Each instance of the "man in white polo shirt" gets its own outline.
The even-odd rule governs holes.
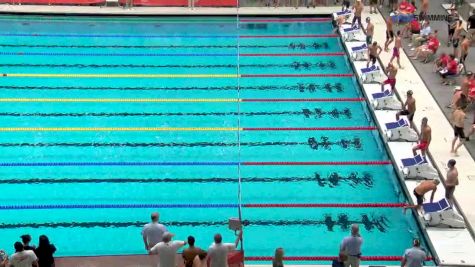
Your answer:
[[[215,234],[214,239],[214,243],[212,243],[208,250],[208,256],[210,259],[210,267],[228,267],[228,263],[227,258],[228,253],[236,249],[242,237],[242,230],[240,230],[238,234],[234,244],[232,243],[222,243],[222,236],[219,234]]]
[[[159,267],[176,267],[176,255],[179,248],[183,247],[186,243],[186,241],[171,241],[173,234],[166,231],[162,236],[162,241],[157,244],[149,250],[149,254],[159,254]]]
[[[152,222],[145,225],[142,230],[141,234],[142,234],[144,244],[147,251],[158,243],[162,241],[162,237],[165,232],[167,232],[167,228],[162,224],[159,223],[159,212],[155,212],[151,214],[151,218]]]
[[[340,258],[346,257],[346,260],[344,262],[345,267],[351,266],[352,267],[359,267],[360,261],[361,252],[361,248],[363,241],[359,233],[359,227],[356,223],[351,226],[351,236],[345,237],[342,241],[340,247]]]

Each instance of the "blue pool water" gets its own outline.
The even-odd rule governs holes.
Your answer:
[[[312,77],[313,74],[352,74],[347,56],[337,54],[305,55],[343,52],[338,38],[302,36],[332,33],[331,22],[305,23],[241,23],[237,26],[235,18],[117,18],[27,17],[1,16],[0,24],[5,31],[0,34],[0,69],[5,75],[1,77],[0,126],[0,162],[16,165],[0,164],[1,203],[0,218],[0,247],[9,250],[21,234],[29,233],[35,238],[45,233],[58,248],[57,256],[144,254],[140,233],[141,226],[148,221],[150,212],[158,210],[165,225],[181,239],[194,234],[200,247],[208,247],[215,232],[221,232],[227,240],[234,240],[234,233],[227,229],[227,218],[240,216],[251,223],[245,228],[244,241],[246,256],[271,256],[275,247],[284,246],[287,256],[335,256],[340,240],[347,235],[351,223],[360,223],[365,241],[363,254],[369,256],[399,256],[411,243],[411,239],[421,235],[412,216],[394,208],[238,208],[242,204],[273,203],[396,203],[406,201],[391,165],[275,165],[267,166],[245,165],[246,162],[292,162],[387,161],[388,157],[376,130],[354,130],[250,131],[245,128],[320,127],[365,127],[374,125],[354,77]],[[229,102],[114,102],[110,99],[227,99]],[[5,131],[6,127],[83,128],[76,131],[46,131],[39,129]],[[143,208],[139,204],[191,204],[196,206],[176,208]],[[199,162],[206,165],[132,165],[145,162]],[[143,127],[151,131],[98,130],[109,127]],[[306,77],[245,77],[245,75],[302,74]],[[99,204],[131,204],[130,208],[112,208],[90,207]],[[58,102],[57,99],[101,99],[105,102]],[[233,204],[228,207],[197,208],[196,204]],[[139,78],[136,74],[165,74],[163,78]],[[100,78],[67,76],[63,74],[99,74]],[[89,205],[88,208],[61,208],[61,205]],[[270,102],[262,100],[275,98],[300,101]],[[201,127],[226,128],[218,131],[204,131]],[[219,76],[199,78],[185,77],[197,74]],[[180,127],[193,127],[195,131],[175,131]],[[152,131],[152,127],[171,127],[165,131]],[[131,75],[112,78],[104,74]],[[110,166],[103,163],[129,163]],[[92,163],[84,166],[74,166],[83,162]],[[31,209],[46,204],[45,209]],[[301,37],[282,38],[291,34]],[[229,161],[228,165],[213,164]],[[97,128],[85,132],[85,127]],[[64,167],[53,163],[67,163]]]

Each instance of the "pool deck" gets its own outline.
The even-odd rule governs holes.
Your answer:
[[[198,8],[194,9],[184,8],[144,7],[135,7],[131,9],[124,9],[117,7],[52,6],[14,5],[0,5],[0,13],[71,14],[94,15],[236,15],[237,10],[240,15],[306,15],[329,14],[339,11],[339,7],[300,8],[296,9],[288,7],[282,8],[218,8]],[[417,111],[414,120],[417,127],[423,117],[428,117],[433,135],[433,139],[429,150],[436,168],[445,174],[446,161],[455,157],[449,153],[450,144],[452,136],[451,125],[429,91],[426,85],[427,81],[423,81],[415,67],[404,53],[401,53],[401,64],[406,68],[399,70],[397,88],[400,96],[404,97],[406,91],[410,89],[414,91],[414,96],[417,101]],[[461,265],[468,266],[475,266],[475,249],[466,254],[465,249],[472,249],[475,245],[473,238],[467,239],[467,235],[460,230],[446,229],[441,230],[432,228],[427,231],[432,240],[442,264],[449,266]],[[461,146],[458,157],[456,157],[460,183],[455,192],[456,199],[464,214],[467,221],[471,226],[475,226],[475,200],[471,190],[475,188],[475,162],[465,147]],[[383,17],[379,14],[369,14],[367,8],[363,17],[370,16],[376,28],[374,39],[380,43],[384,43],[385,38]],[[107,266],[103,261],[103,264],[80,257],[73,263],[59,258],[57,266]],[[119,264],[123,266],[154,266],[133,258],[128,265]],[[383,51],[380,58],[383,63],[388,64],[391,55]],[[411,181],[406,183],[408,191],[415,187],[415,182]],[[438,190],[437,199],[443,195],[444,190]],[[400,157],[399,152],[393,152],[393,156]],[[439,239],[438,246],[433,242]],[[407,151],[406,145],[402,146]],[[104,261],[109,257],[103,257]]]
[[[460,184],[456,190],[455,196],[461,210],[456,209],[464,215],[469,227],[465,229],[449,229],[426,227],[425,229],[440,261],[440,265],[449,266],[465,265],[470,266],[475,266],[475,243],[472,235],[473,231],[470,225],[475,225],[475,217],[474,210],[470,208],[475,204],[471,191],[474,187],[472,176],[475,169],[475,162],[464,145],[460,148],[458,158],[449,153],[452,131],[447,129],[453,128],[432,96],[426,85],[405,53],[401,53],[401,64],[403,68],[398,71],[396,89],[399,96],[404,102],[407,90],[413,90],[417,105],[417,111],[413,120],[417,129],[423,117],[428,117],[433,137],[429,150],[433,160],[432,165],[441,172],[444,179],[447,161],[452,158],[456,158]],[[395,161],[396,169],[400,164],[400,159],[412,157],[411,147],[416,143],[404,142],[387,142],[392,157]],[[384,18],[379,14],[370,15],[367,11],[362,17],[370,17],[375,26],[374,40],[384,47],[385,35],[385,25]],[[395,111],[374,111],[380,128],[386,123],[395,121]],[[379,85],[364,84],[364,90],[367,96],[380,91]],[[388,51],[380,54],[380,62],[386,66],[392,56]],[[419,182],[405,180],[407,192],[412,192]],[[365,67],[366,63],[359,61],[352,61],[359,75],[361,75],[359,69]],[[440,184],[434,202],[444,197],[445,191]],[[346,42],[347,49],[361,44],[363,42]],[[361,31],[355,39],[364,40],[364,36]],[[383,73],[382,79],[386,78]]]

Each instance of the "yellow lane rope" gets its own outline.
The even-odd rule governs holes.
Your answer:
[[[0,132],[22,132],[41,131],[50,132],[73,131],[242,131],[244,128],[230,127],[1,127]]]
[[[206,98],[166,98],[160,99],[162,98],[119,98],[0,98],[0,102],[99,102],[103,103],[126,102],[137,102],[141,103],[148,102],[154,103],[167,102],[222,102],[241,102],[241,99],[233,98],[213,98],[208,99]]]
[[[238,78],[242,75],[234,74],[60,74],[22,73],[6,73],[2,75],[5,77],[19,77],[42,78]]]

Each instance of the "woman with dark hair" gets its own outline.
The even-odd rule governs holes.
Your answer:
[[[20,237],[22,239],[23,247],[24,245],[24,250],[34,250],[35,248],[35,246],[34,245],[30,245],[31,239],[32,239],[30,235],[29,234],[25,234]]]
[[[50,244],[48,237],[42,234],[39,238],[39,244],[35,251],[36,256],[37,255],[38,259],[39,267],[55,267],[53,254],[55,253],[56,249],[54,245]]]

